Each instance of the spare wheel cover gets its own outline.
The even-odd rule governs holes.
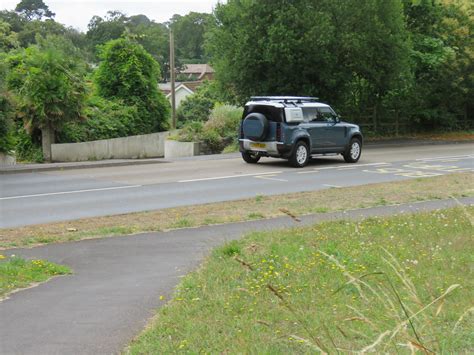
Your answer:
[[[260,141],[264,140],[267,134],[268,130],[268,121],[264,115],[259,113],[251,113],[244,118],[243,127],[243,131],[245,136],[252,140],[256,141]]]

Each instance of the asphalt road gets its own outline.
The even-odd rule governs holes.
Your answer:
[[[327,157],[315,159],[304,169],[290,168],[285,160],[263,159],[256,165],[245,164],[238,155],[203,157],[184,159],[162,164],[125,166],[49,172],[0,175],[0,228],[12,227],[106,215],[152,210],[164,208],[247,198],[257,195],[269,195],[322,189],[433,176],[464,171],[474,171],[474,143],[398,147],[372,147],[364,150],[361,160],[356,164],[345,164],[341,157]]]
[[[195,267],[210,248],[227,240],[238,238],[249,231],[268,230],[296,225],[289,217],[274,219],[146,234],[49,245],[31,249],[8,250],[9,253],[29,258],[43,258],[59,263],[69,265],[74,271],[74,275],[58,277],[36,287],[15,293],[8,299],[0,301],[0,354],[49,354],[111,354],[120,352],[143,328],[154,312],[163,302],[158,299],[160,295],[170,295],[172,289],[179,281],[179,277]],[[396,213],[424,211],[454,206],[459,203],[452,200],[439,200],[396,206],[388,206],[343,212],[323,214],[303,217],[301,225],[313,224],[324,220],[345,219],[357,219],[373,216],[382,216]],[[460,203],[473,204],[474,198],[463,198]]]

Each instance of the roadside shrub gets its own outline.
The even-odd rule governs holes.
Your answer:
[[[207,120],[211,111],[215,104],[213,100],[200,94],[201,93],[197,92],[184,99],[176,112],[177,120],[177,124],[178,128],[183,127],[187,122],[194,121],[203,122]]]
[[[81,142],[122,137],[144,133],[140,129],[140,120],[138,110],[136,106],[127,106],[118,100],[107,100],[97,96],[91,96],[88,100],[85,112],[86,119],[78,122],[73,122],[66,124],[58,137],[58,142]]]
[[[232,105],[217,105],[212,111],[208,120],[203,127],[203,135],[202,140],[208,145],[212,152],[219,153],[227,146],[230,145],[237,140],[239,127],[243,109]]]
[[[38,129],[32,129],[31,134],[27,131],[23,125],[24,123],[18,122],[13,133],[13,137],[15,145],[15,154],[18,161],[29,162],[34,162],[39,163],[43,162],[43,154],[41,146],[41,131]]]
[[[207,121],[214,107],[220,102],[225,102],[216,85],[216,82],[212,81],[205,81],[202,85],[198,87],[195,93],[189,96],[181,102],[181,104],[177,111],[177,118],[178,128],[183,127],[188,121],[198,121],[203,122]]]
[[[95,74],[94,78],[98,93],[101,97],[111,100],[120,100],[129,106],[136,106],[139,114],[134,125],[139,134],[143,134],[166,130],[169,124],[169,104],[165,97],[158,89],[157,82],[160,71],[160,66],[146,50],[139,44],[128,38],[121,38],[107,42],[102,48],[101,62]]]
[[[177,137],[176,137],[178,141],[185,142],[187,142],[200,141],[201,139],[203,127],[203,123],[199,121],[188,121],[182,127],[179,132]]]
[[[4,54],[0,53],[0,152],[7,153],[13,148],[14,144],[11,130],[12,128],[12,122],[13,108],[8,93],[4,87],[3,83],[4,83],[6,73],[5,56]]]
[[[11,130],[12,128],[12,122],[10,118],[11,110],[11,106],[6,94],[0,93],[0,152],[5,153],[10,152],[14,147],[14,142]]]
[[[239,125],[242,113],[242,108],[230,105],[217,105],[211,112],[208,119],[204,124],[199,121],[189,121],[183,125],[178,135],[177,139],[184,142],[197,141],[201,141],[205,143],[210,152],[215,153],[221,153],[228,145],[233,147],[228,149],[233,152],[236,140],[237,140]]]

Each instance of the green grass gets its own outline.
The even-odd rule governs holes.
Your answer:
[[[474,181],[472,173],[459,173],[427,178],[365,185],[269,196],[260,195],[247,199],[165,209],[153,211],[89,218],[85,219],[6,229],[0,229],[0,248],[8,248],[77,240],[173,229],[195,227],[204,225],[230,223],[266,218],[280,217],[286,215],[300,216],[313,213],[324,213],[352,209],[437,199],[457,198],[474,195]]]
[[[372,218],[359,222],[329,222],[309,227],[254,233],[216,249],[200,269],[182,280],[172,300],[160,310],[150,326],[125,351],[134,354],[167,353],[260,353],[269,354],[314,353],[321,349],[330,353],[372,350],[378,353],[408,353],[425,348],[438,353],[465,353],[473,350],[474,338],[474,250],[472,222],[473,207],[443,210],[430,213],[397,216],[389,218]]]
[[[34,260],[28,261],[18,257],[12,257],[4,261],[0,261],[0,298],[13,291],[18,289],[27,287],[34,283],[43,282],[54,276],[61,275],[70,274],[71,270],[67,267],[42,260]],[[4,255],[0,255],[0,259],[5,259]]]

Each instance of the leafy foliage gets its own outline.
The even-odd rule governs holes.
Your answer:
[[[225,98],[219,93],[219,90],[215,82],[206,81],[202,85],[198,87],[195,93],[187,97],[181,103],[177,111],[177,115],[178,127],[181,127],[188,122],[191,121],[203,122],[208,120],[211,111],[218,102],[226,102]]]
[[[421,0],[416,2],[405,1],[405,11],[413,45],[411,53],[413,73],[414,79],[406,98],[412,109],[410,113],[414,121],[426,128],[455,128],[459,117],[473,116],[474,108],[472,101],[474,90],[474,40],[472,35],[474,28],[474,5],[462,1],[454,2],[445,1],[439,3],[426,0]]]
[[[352,82],[363,82],[369,92],[366,96],[368,100],[375,100],[376,96],[384,93],[401,73],[407,51],[403,43],[406,36],[404,29],[402,8],[397,2],[393,2],[325,1],[301,0],[290,2],[283,0],[276,1],[246,2],[230,0],[227,4],[219,4],[215,12],[217,23],[209,38],[208,45],[220,80],[229,87],[234,87],[238,96],[242,101],[250,95],[290,94],[319,96],[341,106],[351,99],[361,101],[362,97],[354,98],[348,88]]]
[[[243,110],[240,108],[230,105],[217,104],[211,112],[208,119],[205,123],[198,121],[189,121],[185,123],[180,132],[178,139],[181,141],[201,141],[205,143],[210,152],[214,153],[218,153],[222,152],[224,148],[232,144],[236,139]]]
[[[11,55],[8,59],[10,71],[7,77],[7,82],[10,89],[17,94],[17,115],[22,118],[30,125],[34,127],[42,128],[50,123],[57,130],[65,121],[79,119],[82,113],[85,92],[84,71],[83,63],[70,56],[76,49],[65,40],[58,37],[51,36],[40,40],[40,44],[31,46],[17,54]]]
[[[4,85],[5,69],[5,65],[3,64],[5,59],[5,55],[0,52],[0,152],[5,153],[10,151],[13,147],[13,139],[11,134],[12,122],[11,118],[13,114],[13,108],[11,103],[11,99],[8,93],[5,89]]]
[[[164,96],[157,88],[157,78],[159,74],[159,65],[141,45],[129,39],[122,38],[108,42],[104,47],[101,57],[102,61],[96,73],[95,78],[99,95],[107,99],[121,100],[129,106],[136,106],[139,112],[140,121],[136,123],[136,128],[142,133],[149,133],[166,129],[168,125],[169,104]]]
[[[39,163],[44,161],[43,157],[43,153],[41,147],[41,133],[39,129],[29,129],[29,131],[26,130],[22,122],[17,122],[13,133],[15,142],[15,154],[18,161],[35,162]]]
[[[117,100],[106,100],[97,96],[91,96],[86,102],[86,108],[84,112],[85,120],[67,123],[64,127],[58,138],[58,142],[80,142],[123,137],[133,135],[141,134],[137,124],[140,120],[136,106],[128,106]]]
[[[16,7],[15,11],[26,18],[27,20],[31,20],[35,19],[40,20],[44,17],[49,18],[53,18],[55,15],[43,1],[44,0],[21,0]]]
[[[17,33],[16,33],[11,30],[11,25],[6,22],[0,19],[0,52],[8,52],[8,51],[18,47],[19,45],[18,37]]]
[[[389,117],[388,112],[393,110],[412,123],[412,129],[429,129],[455,127],[460,116],[472,118],[474,110],[471,103],[473,83],[473,2],[444,0],[364,1],[348,0],[246,1],[230,0],[225,4],[218,4],[215,11],[216,24],[208,36],[207,47],[215,68],[217,78],[224,91],[234,93],[238,102],[243,102],[251,95],[270,95],[287,94],[316,96],[331,103],[345,115],[361,117],[371,108],[376,121],[382,117]]]
[[[176,55],[185,62],[191,60],[205,62],[207,59],[204,48],[205,35],[209,27],[213,22],[213,15],[204,13],[191,12],[184,16],[178,15],[174,15],[170,22],[171,22],[170,26],[173,30],[175,35]]]

